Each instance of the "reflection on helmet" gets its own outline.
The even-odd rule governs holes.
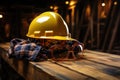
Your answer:
[[[27,35],[27,36],[33,38],[46,39],[50,39],[65,40],[75,40],[71,38],[70,39],[70,35],[67,24],[66,23],[63,19],[58,13],[52,12],[45,12],[41,14],[32,21],[29,27],[29,29]]]

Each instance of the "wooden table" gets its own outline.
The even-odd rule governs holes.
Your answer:
[[[84,55],[84,59],[75,60],[67,61],[55,61],[51,60],[40,62],[33,62],[21,60],[17,60],[12,58],[8,58],[8,56],[6,54],[9,47],[9,43],[2,43],[4,44],[0,44],[0,55],[3,60],[8,64],[20,75],[26,80],[120,80],[120,56],[118,55],[111,54],[107,53],[100,52],[88,50],[85,50]]]

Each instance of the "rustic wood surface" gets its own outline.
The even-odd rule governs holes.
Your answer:
[[[40,62],[33,62],[21,60],[17,60],[12,58],[8,58],[8,56],[6,54],[9,47],[9,43],[3,43],[5,44],[0,44],[0,52],[1,58],[2,58],[16,71],[27,80],[120,80],[120,56],[118,55],[111,54],[107,53],[99,52],[95,51],[87,50],[84,51],[84,58],[79,59],[79,60],[61,61],[57,61],[51,60]]]

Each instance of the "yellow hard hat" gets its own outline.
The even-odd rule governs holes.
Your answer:
[[[50,39],[65,40],[75,40],[71,38],[70,35],[68,27],[66,23],[61,16],[57,13],[48,11],[49,12],[45,12],[41,14],[34,19],[33,20],[30,25],[29,28],[28,32],[26,36],[28,37],[42,39]]]

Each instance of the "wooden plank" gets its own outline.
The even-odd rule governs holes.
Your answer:
[[[0,47],[0,55],[5,62],[7,62],[7,64],[8,64],[20,75],[27,80],[33,80],[33,71],[34,73],[33,65],[28,63],[28,62],[21,60],[14,59],[12,58],[8,58],[7,54],[6,56],[6,51],[2,50],[1,49]]]
[[[107,57],[116,58],[120,58],[120,55],[117,55],[104,52],[97,51],[89,50],[85,50],[85,53],[87,55],[86,53],[93,54],[100,56]]]
[[[100,63],[107,65],[108,65],[120,68],[120,56],[118,55],[111,54],[107,53],[99,52],[89,50],[85,50],[85,58],[88,60],[94,61]]]
[[[6,43],[2,43],[1,42],[0,47],[6,50],[7,51],[9,47],[10,43],[8,42]]]
[[[43,71],[48,73],[49,74],[53,76],[57,76],[60,80],[78,80],[91,79],[93,80],[94,78],[83,75],[84,74],[79,74],[73,71],[59,65],[53,64],[50,63],[52,62],[46,61],[44,62],[38,62],[36,65],[37,68],[42,68]]]
[[[114,23],[115,17],[113,16],[116,16],[116,12],[117,8],[116,10],[117,7],[112,4],[114,3],[112,3],[109,14],[108,13],[107,21],[107,25],[104,27],[106,27],[105,36],[102,38],[104,38],[102,43],[103,45],[102,46],[102,50],[106,51],[107,48],[108,50],[108,44],[110,43],[112,28],[113,30],[113,26],[110,26],[114,24],[113,21]]]
[[[85,59],[86,63],[85,62],[80,60],[81,61],[71,62],[73,61],[59,62],[56,63],[62,66],[66,67],[72,70],[74,70],[78,72],[92,77],[96,79],[103,80],[119,80],[120,76],[116,77],[107,73],[104,73],[106,72],[102,70],[104,70],[102,66],[102,69],[99,69],[90,65],[90,61],[86,61]],[[96,63],[91,63],[94,64]],[[120,71],[119,72],[120,74]]]
[[[120,20],[120,14],[119,16],[120,12],[120,9],[117,14],[117,19],[116,19],[114,27],[112,33],[109,46],[108,49],[110,52],[112,50],[114,41],[115,41],[117,32],[118,30],[118,28]]]
[[[86,65],[86,66],[94,68],[101,72],[109,75],[117,78],[120,79],[120,68],[112,67],[108,65],[100,64],[95,62],[84,60],[80,61],[73,62],[76,64],[79,65]]]

